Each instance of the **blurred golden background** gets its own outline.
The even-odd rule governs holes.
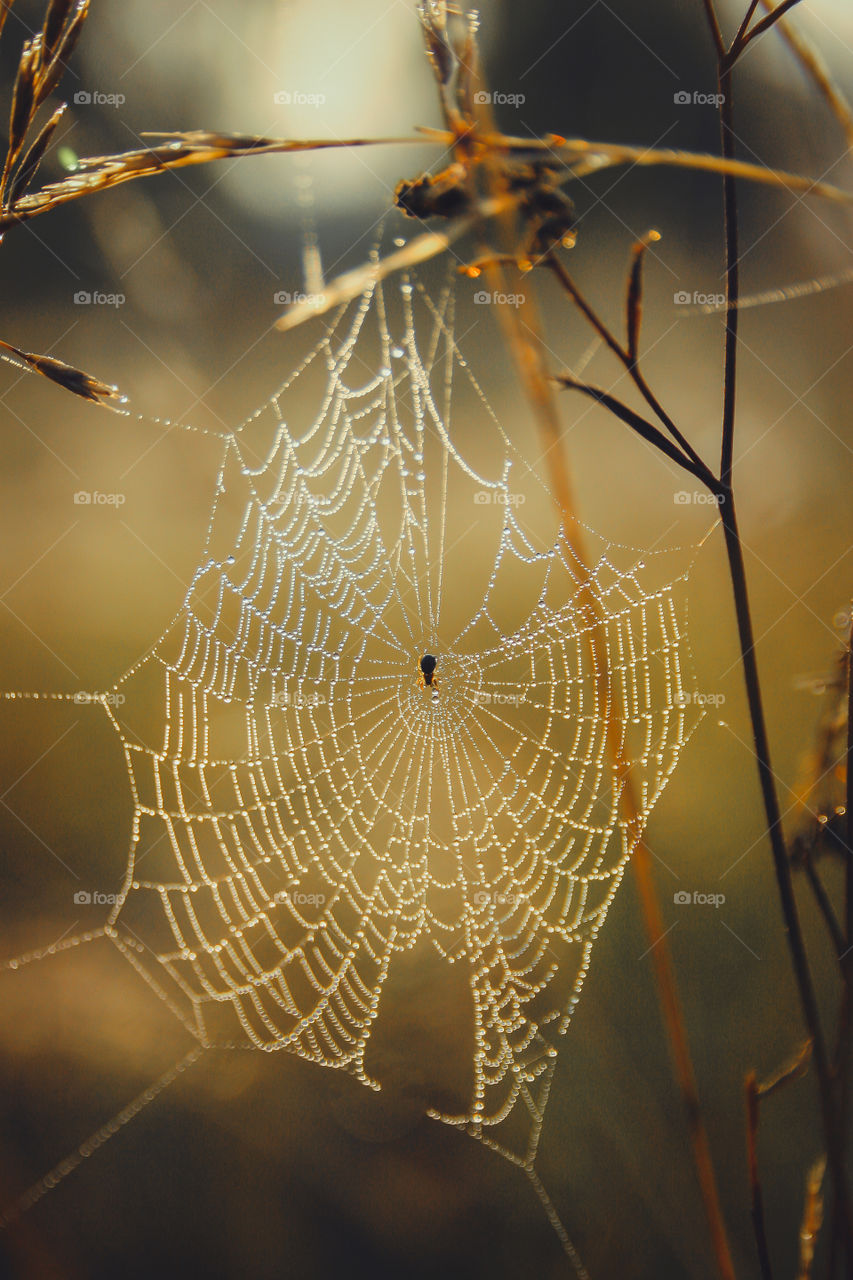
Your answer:
[[[68,693],[107,688],[152,645],[179,608],[200,555],[218,466],[218,441],[168,424],[233,427],[263,403],[311,346],[312,330],[276,334],[277,293],[302,290],[304,237],[316,235],[328,278],[365,260],[397,181],[440,159],[429,146],[249,159],[168,174],[94,196],[9,232],[0,250],[7,341],[69,361],[122,388],[131,416],[111,416],[7,365],[0,374],[4,447],[0,481],[2,689]],[[5,1236],[5,1275],[24,1277],[367,1275],[379,1277],[565,1276],[567,1263],[524,1177],[482,1147],[422,1117],[403,1085],[418,1062],[426,1079],[459,1069],[454,1030],[418,967],[402,970],[381,1048],[402,1082],[385,1097],[286,1055],[210,1053]],[[690,585],[691,634],[700,687],[719,698],[687,749],[648,831],[739,1276],[758,1274],[748,1214],[742,1094],[744,1072],[771,1073],[803,1040],[761,813],[721,540],[715,533],[697,554]],[[440,121],[413,5],[335,0],[98,0],[60,94],[70,105],[60,144],[82,156],[134,148],[142,131],[201,128],[290,136],[398,135]],[[740,510],[776,771],[786,811],[818,713],[812,678],[832,666],[850,596],[851,290],[843,288],[743,313],[736,460]],[[648,949],[630,872],[595,949],[584,994],[562,1049],[542,1142],[542,1177],[593,1277],[708,1277],[715,1273],[657,1003]],[[524,101],[495,108],[505,130],[716,151],[714,107],[674,97],[715,92],[712,53],[699,3],[527,4],[482,4],[483,59],[492,89]],[[19,1194],[189,1049],[184,1031],[116,953],[100,941],[2,976],[2,1201]],[[124,872],[132,808],[118,742],[98,709],[48,701],[0,703],[3,956],[14,956],[102,924],[104,908],[73,902],[79,890],[115,893]],[[711,175],[612,169],[572,187],[580,232],[570,267],[603,314],[617,326],[630,243],[651,226],[663,233],[647,263],[646,374],[666,407],[704,457],[716,461],[721,409],[722,319],[675,303],[675,294],[722,292],[721,182]],[[581,517],[605,538],[634,547],[696,546],[713,521],[680,473],[598,409],[566,395],[560,406]],[[739,155],[853,188],[853,170],[833,120],[773,35],[750,52],[735,84]],[[851,215],[812,199],[741,184],[744,295],[851,268]],[[798,1081],[767,1105],[760,1141],[768,1220],[781,1275],[792,1274],[805,1171],[820,1150],[813,1081]],[[540,449],[491,308],[474,308],[459,282],[464,352],[512,439],[534,461]],[[817,0],[796,13],[847,91],[853,91],[853,17],[840,0]],[[555,369],[581,361],[591,337],[550,280],[533,278]],[[1,58],[8,95],[22,38],[43,16],[35,0],[12,10]],[[836,994],[831,955],[803,886],[801,900],[828,1014]],[[677,907],[672,896],[682,890],[725,894],[723,908]],[[587,376],[610,388],[619,371],[598,351]],[[74,504],[78,491],[122,494],[123,504]],[[74,303],[79,292],[121,295],[119,306]],[[62,176],[55,150],[45,163],[44,179]],[[730,2],[721,12],[733,30],[743,7]],[[437,264],[423,275],[438,288],[445,274]]]

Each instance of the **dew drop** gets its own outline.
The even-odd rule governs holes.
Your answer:
[[[396,346],[391,349],[391,356],[396,359],[399,359],[403,357],[405,353],[402,347]]]
[[[401,237],[396,237],[393,242],[396,247],[401,248],[405,246],[406,242],[405,238]]]
[[[79,158],[74,150],[68,146],[60,146],[57,151],[57,158],[62,168],[71,173],[75,172],[79,167]]]

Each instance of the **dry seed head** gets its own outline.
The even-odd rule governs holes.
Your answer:
[[[42,36],[46,59],[50,62],[76,0],[51,0],[46,13],[43,26]]]
[[[16,202],[22,195],[34,177],[54,132],[66,109],[66,104],[61,104],[46,123],[26,153],[10,189],[8,204],[13,207]]]

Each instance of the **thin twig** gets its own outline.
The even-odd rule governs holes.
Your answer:
[[[766,1228],[762,1187],[760,1177],[758,1158],[758,1133],[760,1117],[760,1103],[787,1083],[803,1075],[807,1068],[812,1049],[811,1043],[806,1041],[792,1060],[780,1068],[769,1080],[759,1083],[754,1072],[750,1072],[745,1080],[747,1158],[751,1205],[751,1216],[761,1272],[762,1280],[774,1280]]]
[[[614,416],[621,420],[639,435],[653,445],[662,453],[695,477],[699,478],[699,472],[695,464],[664,436],[662,432],[610,393],[600,388],[577,379],[570,374],[561,374],[556,376],[555,381],[568,388],[578,390],[602,405]]]
[[[718,56],[719,58],[726,56],[726,47],[715,8],[714,0],[703,0],[703,3],[708,23]]]
[[[824,98],[843,131],[849,147],[853,147],[853,110],[818,51],[795,25],[785,20],[777,22],[777,30],[786,42],[803,69],[813,80],[818,90]],[[763,8],[772,13],[771,0],[760,0]]]
[[[799,1251],[797,1280],[811,1280],[813,1266],[818,1236],[823,1223],[824,1209],[823,1184],[826,1168],[826,1158],[822,1155],[814,1163],[807,1173],[803,1212],[799,1235]]]
[[[751,1217],[758,1255],[762,1280],[774,1280],[766,1228],[763,1194],[758,1161],[757,1141],[760,1113],[760,1094],[755,1073],[751,1071],[745,1079],[747,1154],[748,1173],[750,1189]]]
[[[802,852],[801,861],[818,906],[824,919],[839,961],[843,963],[843,957],[847,947],[843,931],[839,923],[828,894],[815,864],[813,850],[807,849]]]
[[[802,0],[784,0],[780,5],[769,13],[745,34],[739,44],[733,45],[730,57],[733,65],[744,49],[749,43],[763,34],[773,26],[791,9]]]
[[[844,797],[844,825],[847,830],[847,849],[845,853],[844,898],[845,940],[846,941],[848,984],[853,983],[853,951],[849,949],[853,947],[853,621],[851,621],[847,642],[847,760],[845,760]],[[853,613],[853,604],[849,613]]]
[[[724,367],[724,395],[720,479],[724,486],[730,486],[733,460],[736,390],[739,281],[738,211],[736,181],[730,173],[723,178],[724,201],[726,269],[726,321]],[[734,137],[731,69],[725,66],[721,58],[718,76],[718,86],[722,98],[720,106],[720,127],[722,151],[725,158],[731,160],[734,153]]]
[[[806,1028],[812,1042],[826,1146],[843,1228],[848,1258],[853,1262],[853,1243],[849,1194],[831,1070],[820,1020],[819,1011],[793,886],[791,868],[781,824],[781,816],[771,759],[755,652],[755,646],[744,561],[733,496],[730,489],[728,499],[720,508],[734,594],[741,656],[753,733],[754,747],[772,854],[791,956]]]
[[[750,4],[731,45],[731,50],[740,46],[746,36],[750,23],[759,4],[759,0],[750,0]]]
[[[848,636],[846,660],[847,698],[847,723],[845,795],[845,829],[844,949],[840,954],[842,981],[835,1059],[835,1074],[838,1085],[838,1105],[842,1144],[846,1144],[849,1124],[851,1084],[851,1066],[853,1062],[853,607],[851,607],[851,626]],[[832,1220],[830,1275],[834,1275],[840,1229],[837,1211]]]
[[[637,357],[631,353],[630,346],[623,347],[584,296],[556,254],[551,252],[544,259],[544,264],[548,266],[581,313],[625,368],[635,385],[658,418],[692,463],[689,469],[711,489],[716,482],[712,472],[663,408],[649,386],[643,374]],[[680,465],[684,464],[676,457]]]
[[[853,1266],[853,1221],[831,1070],[793,886],[791,867],[781,823],[781,814],[772,766],[757,664],[746,573],[731,484],[734,440],[737,363],[737,305],[739,293],[737,195],[733,175],[728,172],[723,179],[726,252],[726,290],[727,298],[721,467],[720,479],[728,500],[722,504],[721,513],[735,602],[739,640],[760,783],[783,915],[805,1023],[813,1046],[826,1147],[845,1240],[848,1262]],[[718,81],[721,98],[719,110],[722,149],[725,160],[733,160],[735,139],[733,119],[732,71],[737,58],[718,53]],[[710,27],[716,43],[719,31],[712,0],[705,1],[714,19]],[[767,17],[775,20],[793,4],[785,3]]]

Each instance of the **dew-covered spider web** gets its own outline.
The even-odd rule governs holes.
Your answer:
[[[374,1089],[368,1050],[395,958],[425,943],[468,980],[473,1028],[469,1105],[430,1114],[487,1142],[528,1173],[579,1272],[583,1271],[536,1175],[535,1162],[558,1050],[578,1000],[594,943],[636,843],[703,710],[694,690],[686,638],[683,560],[598,543],[586,567],[559,531],[550,498],[487,403],[455,339],[453,287],[432,298],[419,280],[374,284],[322,330],[318,344],[269,401],[226,438],[204,553],[178,615],[145,658],[96,698],[120,738],[135,809],[124,886],[103,930],[204,1048],[235,1045],[292,1052],[319,1065],[345,1069]],[[629,822],[621,802],[628,763],[640,818]],[[436,657],[434,684],[419,679],[424,654]]]

